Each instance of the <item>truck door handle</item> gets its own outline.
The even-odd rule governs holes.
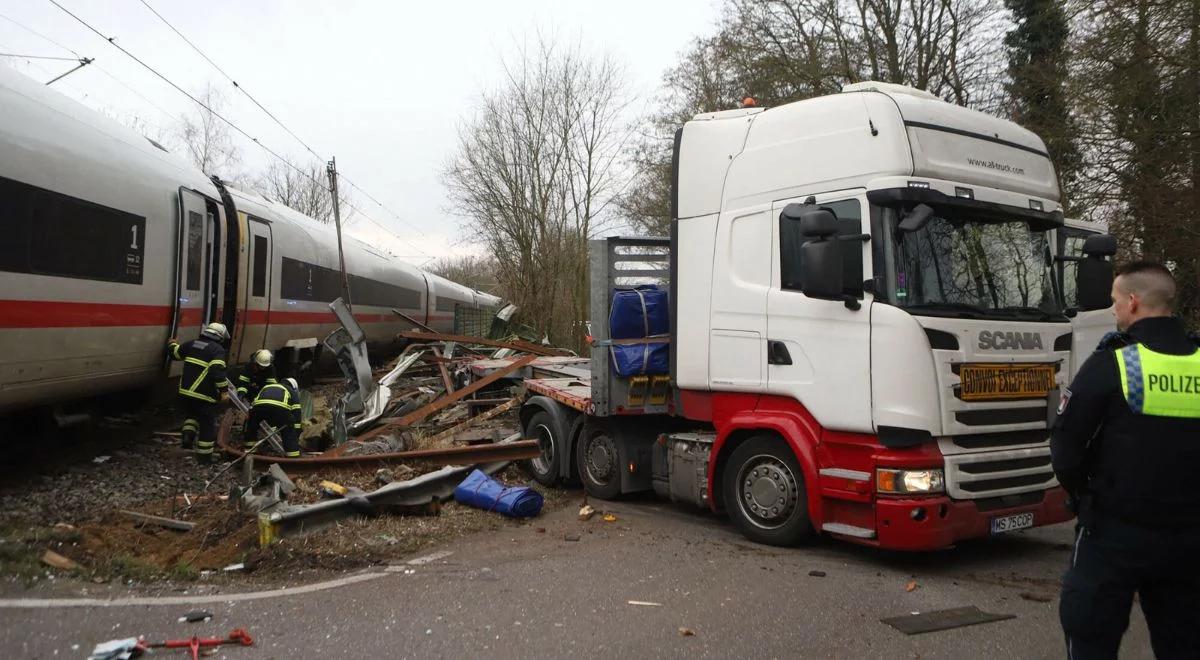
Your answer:
[[[789,352],[783,342],[775,340],[768,340],[768,365],[792,365],[793,363]]]

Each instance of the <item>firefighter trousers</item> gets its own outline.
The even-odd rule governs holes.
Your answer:
[[[1200,608],[1196,601],[1200,586],[1200,530],[1167,530],[1143,528],[1097,514],[1089,517],[1087,525],[1078,525],[1070,566],[1064,578],[1060,604],[1060,616],[1070,660],[1115,659],[1128,624],[1135,592],[1149,629],[1154,653],[1159,660],[1200,659]]]
[[[215,403],[206,402],[192,397],[179,396],[186,417],[182,431],[184,447],[188,447],[189,434],[194,443],[193,445],[196,455],[213,455],[217,432],[217,422],[219,406]]]

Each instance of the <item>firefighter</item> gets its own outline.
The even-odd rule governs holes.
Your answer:
[[[1053,469],[1075,505],[1078,516],[1074,548],[1062,590],[1059,610],[1070,658],[1116,658],[1136,593],[1147,622],[1154,652],[1157,658],[1196,658],[1200,652],[1200,607],[1195,603],[1200,587],[1200,494],[1194,472],[1200,464],[1200,349],[1173,312],[1177,286],[1169,270],[1158,263],[1136,262],[1119,269],[1111,293],[1119,332],[1109,334],[1084,364],[1060,401],[1051,441]]]
[[[176,338],[169,339],[168,348],[171,358],[185,362],[178,389],[178,396],[186,415],[182,433],[182,445],[184,449],[194,448],[196,459],[200,464],[212,463],[217,431],[217,420],[219,404],[225,397],[224,389],[229,383],[226,373],[226,350],[223,343],[229,339],[229,333],[222,323],[210,323],[201,332],[199,338],[180,344]]]
[[[243,449],[248,452],[266,435],[261,429],[263,421],[272,430],[279,430],[278,436],[284,449],[284,455],[288,457],[300,457],[299,438],[302,426],[301,407],[297,383],[294,379],[288,378],[282,383],[268,383],[262,387],[252,405],[243,435]]]
[[[273,356],[270,350],[260,349],[253,354],[251,364],[239,374],[236,391],[241,399],[249,403],[255,399],[260,389],[266,384],[277,383],[273,362]]]

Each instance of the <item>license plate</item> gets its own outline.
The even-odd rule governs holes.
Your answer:
[[[998,534],[1033,527],[1034,517],[1032,512],[1027,512],[992,518],[991,523],[991,534]]]
[[[960,370],[960,398],[965,401],[987,401],[1043,398],[1055,387],[1054,378],[1055,374],[1054,365],[1050,364],[962,364]]]

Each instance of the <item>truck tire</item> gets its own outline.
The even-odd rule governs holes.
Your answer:
[[[621,492],[621,472],[620,459],[616,441],[604,427],[586,422],[579,438],[576,454],[579,476],[588,495],[601,499],[615,499]]]
[[[786,443],[772,435],[753,436],[736,448],[730,456],[724,470],[722,489],[724,506],[731,520],[747,538],[758,543],[777,546],[793,546],[813,536],[803,472],[794,454]]]
[[[523,467],[540,483],[547,486],[556,486],[559,480],[559,461],[565,446],[565,439],[561,437],[556,421],[549,412],[543,410],[534,414],[527,423],[523,433],[524,438],[537,440],[542,453],[540,457],[523,462]]]

